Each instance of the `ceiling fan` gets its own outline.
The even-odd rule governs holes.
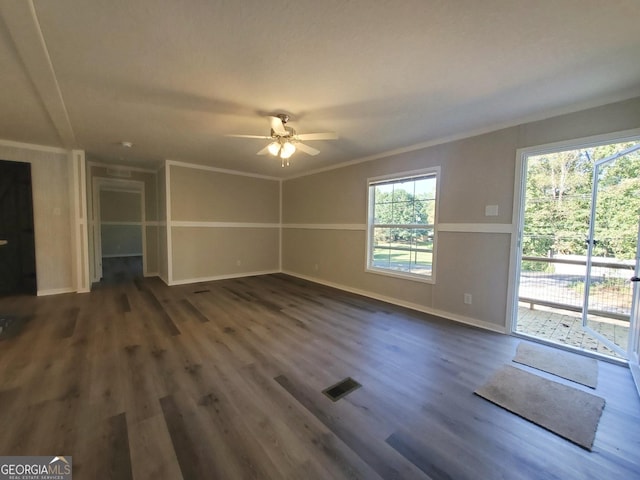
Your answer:
[[[267,146],[257,152],[257,155],[264,155],[269,154],[280,157],[282,167],[289,166],[289,159],[295,151],[299,150],[309,155],[316,156],[320,151],[301,142],[303,141],[328,140],[337,139],[338,137],[334,132],[298,134],[292,127],[286,125],[289,120],[289,115],[285,114],[276,114],[278,115],[268,117],[271,129],[271,134],[266,136],[235,134],[230,134],[225,136],[231,137],[264,139],[273,140]]]

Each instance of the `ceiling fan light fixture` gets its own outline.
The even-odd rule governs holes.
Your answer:
[[[270,154],[274,156],[277,156],[280,151],[280,145],[277,141],[273,141],[275,142],[270,143],[267,148]]]
[[[280,157],[283,159],[287,159],[291,157],[292,155],[296,150],[296,148],[294,144],[290,142],[285,142],[282,146],[282,148],[280,152]]]

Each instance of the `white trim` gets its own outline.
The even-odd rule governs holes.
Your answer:
[[[101,220],[100,224],[103,225],[125,226],[141,226],[145,225],[145,223],[140,221],[139,222],[117,221],[103,221]]]
[[[204,221],[170,221],[170,227],[195,227],[218,228],[280,228],[280,223],[261,223],[239,222],[226,222]]]
[[[424,313],[436,316],[464,324],[503,334],[507,333],[506,328],[494,324],[469,317],[463,316],[440,310],[427,307],[416,303],[403,301],[396,298],[378,294],[365,290],[358,289],[312,277],[288,271],[283,271],[282,273],[305,280],[363,296]]]
[[[169,160],[165,160],[165,196],[166,228],[166,242],[167,264],[167,279],[163,279],[167,285],[172,285],[173,275],[172,255],[171,218],[171,190],[170,185],[171,181],[170,178],[171,164]]]
[[[37,292],[37,296],[46,296],[63,294],[70,293],[76,293],[76,289],[72,287],[66,287],[64,288],[53,289],[39,290]]]
[[[167,159],[165,164],[169,166],[176,166],[186,168],[196,169],[220,173],[241,176],[256,178],[274,181],[281,181],[281,178],[245,172],[235,170],[225,169],[204,165],[199,164],[195,164],[186,162]]]
[[[101,189],[101,191],[107,191],[111,192],[122,193],[138,194],[141,192],[137,189],[133,189],[128,187],[124,187],[120,188],[116,186],[107,186]],[[107,178],[110,180],[115,180],[119,178],[124,181],[138,181],[144,183],[140,180],[133,180],[125,178],[115,177],[93,177],[96,178]]]
[[[441,223],[436,226],[438,232],[450,232],[473,233],[486,233],[509,234],[513,234],[515,229],[511,224],[489,223]]]
[[[370,177],[366,179],[366,221],[365,228],[366,240],[364,271],[367,273],[390,276],[419,282],[436,284],[436,272],[438,233],[438,225],[440,197],[441,169],[439,165],[419,169],[392,173],[374,177]],[[431,275],[422,275],[377,267],[372,266],[373,250],[372,238],[373,236],[373,230],[376,226],[374,223],[374,206],[371,201],[371,195],[376,183],[386,180],[395,180],[399,181],[405,179],[425,177],[432,177],[435,176],[436,184],[436,190],[434,216],[433,222],[434,228],[431,271]],[[429,229],[429,224],[424,226]]]
[[[13,148],[33,150],[38,151],[50,153],[64,154],[68,154],[69,150],[64,148],[35,144],[14,141],[2,139],[0,139],[0,146]]]
[[[367,265],[364,272],[374,274],[387,276],[407,280],[414,281],[431,284],[435,284],[434,274],[434,270],[432,267],[432,274],[428,276],[405,271],[371,267]]]
[[[147,272],[143,274],[145,278],[148,277],[159,277],[159,273],[157,272]]]
[[[112,169],[117,169],[119,168],[124,170],[128,170],[134,172],[141,172],[146,173],[157,174],[157,170],[148,169],[140,167],[131,166],[127,166],[119,164],[112,164],[100,162],[92,161],[88,161],[89,167],[94,167]],[[108,178],[116,179],[122,177],[115,177],[109,176]]]
[[[69,165],[72,171],[70,177],[73,184],[70,189],[71,197],[71,206],[73,210],[72,228],[73,232],[72,250],[75,256],[73,262],[75,269],[75,280],[74,284],[75,288],[78,293],[88,293],[90,289],[89,248],[88,244],[89,240],[87,214],[87,186],[85,154],[83,150],[72,150],[69,154]]]
[[[283,224],[281,228],[290,229],[299,229],[322,230],[348,230],[367,231],[366,224]]]
[[[236,278],[240,278],[254,276],[267,275],[279,273],[281,272],[278,270],[268,270],[266,271],[246,272],[240,273],[220,275],[187,279],[175,280],[167,285],[171,286],[188,284],[222,280]]]
[[[165,226],[166,224],[166,222],[164,223],[160,221],[145,221],[144,224],[145,227],[154,227]]]
[[[580,149],[594,147],[610,143],[621,143],[627,141],[636,141],[640,139],[640,128],[636,128],[619,132],[608,133],[555,142],[539,145],[524,147],[517,149],[517,153],[524,154],[531,156],[572,149]]]
[[[632,375],[638,394],[639,396],[640,394],[640,365],[634,360],[636,359],[631,359],[629,362],[629,367],[631,371]]]

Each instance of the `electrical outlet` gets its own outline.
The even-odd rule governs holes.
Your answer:
[[[472,305],[472,295],[469,293],[465,293],[464,296],[464,304]]]
[[[242,263],[240,259],[239,258],[236,262],[237,267],[238,266],[241,266]]]
[[[317,271],[319,270],[319,266],[318,264],[314,264],[314,270]]]

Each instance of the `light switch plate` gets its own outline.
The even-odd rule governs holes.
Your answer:
[[[485,216],[498,216],[498,205],[486,205],[485,208]]]

